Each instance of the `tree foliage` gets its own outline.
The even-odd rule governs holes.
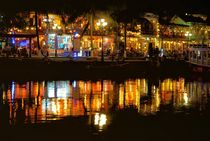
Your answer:
[[[21,17],[21,15],[14,13],[13,14],[9,13],[10,14],[1,14],[0,21],[0,32],[3,33],[8,33],[10,29],[15,28],[22,29],[26,27],[27,25],[27,23],[25,19]]]

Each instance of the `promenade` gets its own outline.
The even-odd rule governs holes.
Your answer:
[[[85,79],[83,78],[92,79],[107,78],[112,79],[130,78],[140,76],[161,75],[180,75],[188,73],[190,71],[186,62],[182,60],[166,59],[159,62],[152,62],[144,58],[136,60],[135,59],[115,60],[111,60],[105,59],[105,61],[101,63],[100,59],[92,58],[79,58],[75,59],[69,58],[50,58],[46,59],[42,58],[0,58],[0,64],[1,68],[0,71],[0,75],[1,79]]]

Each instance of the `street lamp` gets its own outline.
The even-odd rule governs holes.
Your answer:
[[[190,37],[193,35],[187,31],[185,34],[185,35],[187,38],[187,48],[189,48],[189,45]]]
[[[97,26],[101,29],[102,33],[101,32],[102,41],[101,48],[102,46],[101,51],[101,60],[103,63],[104,59],[104,53],[103,49],[104,51],[103,46],[103,31],[105,26],[107,26],[107,22],[105,22],[105,19],[101,19],[97,22]]]

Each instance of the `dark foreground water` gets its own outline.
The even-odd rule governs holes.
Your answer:
[[[156,80],[140,78],[117,81],[111,80],[76,80],[54,81],[18,81],[0,82],[0,128],[5,134],[17,134],[23,136],[29,132],[34,136],[38,134],[44,136],[49,139],[51,136],[53,139],[68,136],[74,136],[71,133],[78,137],[78,139],[89,137],[92,139],[111,140],[125,139],[127,140],[135,138],[149,139],[178,140],[199,139],[206,135],[208,138],[207,132],[210,127],[208,123],[209,115],[209,106],[210,82],[200,80],[187,80],[181,77],[175,78],[167,78],[160,80]]]

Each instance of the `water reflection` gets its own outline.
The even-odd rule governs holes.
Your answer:
[[[41,81],[17,82],[1,83],[0,88],[0,107],[1,116],[6,117],[8,113],[8,120],[10,125],[15,125],[19,123],[30,123],[47,122],[53,120],[58,120],[67,116],[81,116],[88,115],[90,118],[89,123],[98,126],[100,130],[107,124],[109,123],[109,116],[111,111],[124,108],[131,105],[136,107],[141,115],[155,114],[159,110],[161,105],[172,105],[174,111],[180,111],[184,107],[188,108],[195,107],[199,107],[199,110],[203,110],[206,108],[207,100],[210,90],[210,82],[185,82],[185,78],[180,78],[175,80],[171,79],[160,80],[154,84],[152,80],[142,79],[130,79],[123,82],[118,82],[109,80],[89,81],[73,80],[75,81]]]
[[[106,114],[95,113],[94,120],[94,125],[98,126],[97,125],[99,126],[99,131],[102,131],[104,125],[106,125],[107,118]]]

